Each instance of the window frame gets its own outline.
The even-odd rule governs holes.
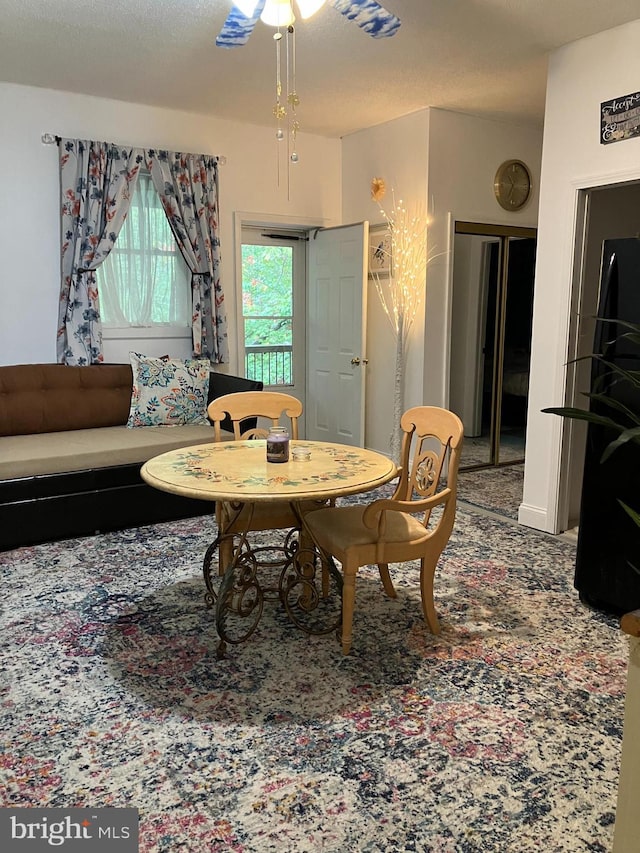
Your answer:
[[[186,295],[187,313],[185,323],[165,322],[120,325],[108,323],[102,317],[102,341],[151,340],[157,339],[166,340],[176,339],[181,340],[192,340],[192,327],[190,322],[191,308],[190,290]],[[185,282],[188,288],[192,274],[167,221],[167,226],[176,251],[170,253],[179,258],[184,267],[185,273]],[[151,189],[157,194],[151,178],[150,172],[145,168],[141,168],[136,181],[144,180],[148,182]],[[150,254],[167,255],[167,251],[152,253]],[[140,254],[140,250],[132,249],[131,253]]]

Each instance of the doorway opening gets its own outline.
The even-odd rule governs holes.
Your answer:
[[[236,214],[236,282],[238,374],[264,381],[266,388],[284,391],[302,401],[305,413],[299,420],[300,437],[364,446],[366,311],[368,222],[342,226],[318,226],[261,222],[242,214]]]
[[[306,233],[283,230],[243,226],[241,234],[241,262],[242,266],[240,303],[241,309],[240,359],[245,377],[263,382],[265,387],[285,391],[304,402],[306,366],[305,352],[306,294]]]
[[[571,315],[571,321],[567,357],[568,362],[566,404],[584,408],[587,404],[584,394],[590,387],[591,360],[587,357],[593,351],[595,327],[601,281],[603,249],[604,241],[609,239],[637,237],[640,232],[640,180],[579,189]],[[565,427],[565,435],[563,443],[557,527],[560,531],[577,529],[581,513],[586,442],[586,427],[581,422],[568,421]]]
[[[467,470],[522,463],[524,459],[535,273],[536,229],[457,221],[455,225],[450,365],[450,407],[462,419],[465,429],[465,443],[460,467]]]

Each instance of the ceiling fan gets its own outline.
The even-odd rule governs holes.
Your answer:
[[[246,44],[259,18],[271,26],[282,27],[289,27],[295,20],[291,0],[234,0],[234,5],[223,26],[216,40],[216,46],[230,48]],[[311,16],[326,3],[334,8],[348,19],[353,21],[373,38],[391,37],[397,32],[401,23],[400,19],[386,10],[374,0],[296,0],[298,11],[303,19]]]

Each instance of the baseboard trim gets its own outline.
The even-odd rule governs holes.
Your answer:
[[[518,512],[518,523],[547,533],[553,533],[557,532],[549,525],[550,520],[547,511],[543,508],[522,503],[519,507]]]

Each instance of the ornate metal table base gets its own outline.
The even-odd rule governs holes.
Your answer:
[[[294,528],[288,532],[282,545],[252,547],[245,533],[227,534],[216,538],[206,551],[203,567],[206,589],[205,600],[208,607],[215,607],[215,623],[220,640],[217,651],[218,659],[224,656],[227,644],[241,644],[254,633],[262,615],[265,600],[279,601],[284,607],[291,621],[306,633],[320,635],[335,632],[341,624],[342,578],[333,560],[314,546],[303,532],[303,528]],[[233,548],[232,562],[221,577],[218,569],[217,556],[222,540],[232,540]]]

